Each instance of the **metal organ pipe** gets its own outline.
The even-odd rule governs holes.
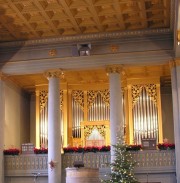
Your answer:
[[[148,94],[145,88],[143,88],[141,93],[138,99],[133,108],[133,112],[134,130],[134,141],[140,143],[141,143],[141,138],[157,138],[157,142],[158,140],[158,123],[157,106]]]

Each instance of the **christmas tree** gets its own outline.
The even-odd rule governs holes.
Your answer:
[[[118,143],[115,145],[113,145],[113,149],[115,157],[115,158],[111,164],[110,163],[111,171],[111,172],[109,176],[110,179],[106,180],[102,180],[103,183],[138,183],[137,179],[134,176],[134,167],[136,163],[133,159],[132,156],[128,150],[127,152],[127,146],[125,143],[121,143],[123,142],[122,140],[118,140]]]

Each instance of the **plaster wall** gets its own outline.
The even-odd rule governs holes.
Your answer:
[[[29,128],[30,130],[29,121],[29,95],[25,93],[12,83],[10,82],[5,82],[4,88],[5,92],[5,125],[4,144],[4,148],[6,148],[15,147],[20,148],[22,143],[28,143],[30,139]]]
[[[172,98],[171,88],[162,88],[161,91],[161,96],[162,112],[162,117],[163,133],[163,138],[167,138],[168,139],[170,143],[174,142],[174,130],[173,115]]]

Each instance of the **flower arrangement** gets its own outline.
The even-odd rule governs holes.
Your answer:
[[[175,149],[175,144],[173,143],[169,143],[169,141],[166,137],[164,140],[163,138],[163,143],[160,143],[157,145],[159,150],[168,150]]]
[[[81,153],[92,152],[96,153],[97,152],[106,152],[110,151],[110,146],[106,146],[98,147],[94,146],[90,146],[88,147],[64,147],[64,149],[63,147],[64,153]]]
[[[3,153],[5,155],[19,155],[20,151],[19,149],[15,148],[9,148],[11,149],[4,150]]]
[[[159,150],[170,150],[175,149],[175,144],[171,143],[160,143],[157,145]]]
[[[141,150],[142,146],[140,145],[128,145],[126,148],[127,151],[137,151]]]
[[[48,154],[48,149],[47,148],[43,148],[37,149],[39,148],[34,148],[34,153],[37,154]]]

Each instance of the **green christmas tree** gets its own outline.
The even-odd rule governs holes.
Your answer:
[[[127,147],[128,147],[125,143],[121,143],[123,142],[122,140],[118,140],[118,143],[115,145],[113,145],[113,149],[115,154],[115,158],[111,164],[110,163],[111,171],[111,172],[109,176],[110,179],[106,180],[102,180],[103,183],[138,183],[137,179],[134,176],[134,168],[136,163],[133,159],[132,156],[128,150],[127,152]]]

